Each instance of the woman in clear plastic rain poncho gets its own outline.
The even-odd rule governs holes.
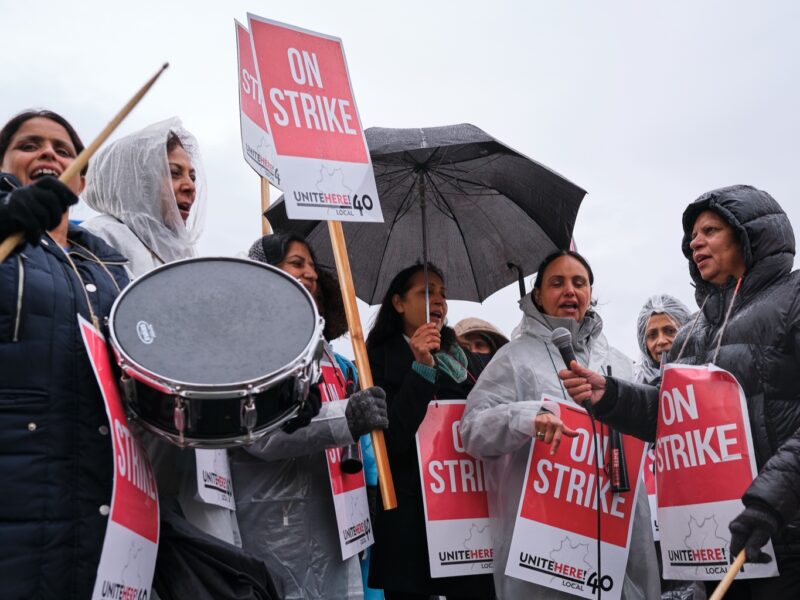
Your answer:
[[[650,296],[640,311],[637,321],[637,338],[641,351],[640,362],[635,366],[634,382],[643,383],[653,384],[660,379],[660,363],[662,354],[669,351],[678,331],[690,318],[690,311],[679,299],[667,294],[659,294]]]
[[[88,171],[86,189],[82,197],[91,208],[103,214],[83,222],[84,228],[99,236],[129,259],[128,267],[134,279],[165,263],[196,256],[194,245],[202,230],[206,197],[206,189],[197,141],[182,125],[179,119],[174,117],[154,124],[105,146],[96,154]],[[198,500],[196,453],[225,453],[225,450],[201,450],[181,449],[145,432],[140,436],[153,465],[161,499],[176,498],[186,519],[204,532],[230,544],[241,545],[234,511]]]
[[[87,176],[87,187],[82,197],[91,208],[103,214],[86,221],[83,226],[122,252],[130,260],[129,267],[135,277],[165,263],[195,256],[194,245],[202,232],[206,201],[206,186],[196,138],[184,129],[179,119],[173,117],[118,140],[101,149],[94,157]]]
[[[577,360],[598,370],[612,368],[615,376],[628,379],[632,378],[632,361],[609,345],[602,331],[602,320],[591,307],[592,272],[587,262],[576,252],[560,251],[545,259],[539,269],[533,292],[519,301],[523,315],[518,335],[502,348],[483,372],[468,397],[461,432],[467,452],[485,461],[490,485],[488,495],[494,545],[495,587],[499,599],[535,598],[539,600],[567,599],[575,596],[504,575],[533,436],[547,444],[566,433],[559,418],[543,410],[542,394],[571,401],[560,385],[558,371],[563,368],[563,361],[551,338],[553,329],[563,326],[570,331]],[[621,597],[626,600],[649,600],[661,596],[647,496],[642,485],[637,497],[630,543],[630,550]]]

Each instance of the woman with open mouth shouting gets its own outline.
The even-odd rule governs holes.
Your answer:
[[[432,595],[444,595],[450,600],[463,598],[487,599],[494,598],[491,575],[431,578],[415,435],[433,399],[465,399],[482,369],[482,363],[459,345],[454,331],[445,325],[447,311],[446,290],[441,272],[433,266],[428,266],[429,323],[426,317],[426,295],[423,264],[416,264],[398,273],[389,286],[367,340],[367,348],[375,384],[386,390],[390,424],[386,432],[386,443],[398,501],[398,507],[386,512],[379,501],[375,527],[375,541],[369,578],[370,587],[384,589],[386,600],[426,600]]]
[[[195,256],[195,243],[202,231],[206,199],[205,181],[197,142],[177,118],[171,118],[120,139],[102,148],[94,158],[88,172],[86,190],[82,197],[90,207],[103,214],[86,221],[83,226],[120,250],[130,261],[129,267],[134,276],[140,276],[155,267],[176,260]]]
[[[472,455],[484,460],[490,479],[503,485],[488,490],[495,564],[494,577],[498,599],[535,598],[539,600],[554,600],[574,597],[567,593],[528,582],[505,574],[504,566],[510,562],[511,543],[533,439],[550,446],[550,454],[555,456],[562,441],[579,434],[567,427],[555,413],[560,411],[555,403],[544,403],[548,396],[572,403],[560,383],[558,372],[565,364],[551,337],[555,329],[564,328],[570,332],[574,352],[581,363],[625,379],[632,379],[632,361],[609,344],[602,331],[604,322],[592,307],[593,273],[587,261],[578,252],[562,250],[550,255],[539,265],[533,291],[520,301],[522,317],[517,336],[499,350],[469,395],[461,428],[465,449]],[[635,505],[628,560],[621,592],[622,600],[648,600],[660,597],[660,590],[647,495],[642,491],[628,500]],[[564,447],[561,453],[570,451]]]
[[[0,241],[19,231],[25,237],[0,265],[0,478],[4,491],[0,507],[0,578],[3,598],[82,599],[91,597],[112,501],[113,459],[109,422],[100,390],[82,340],[76,313],[101,325],[121,287],[128,283],[123,257],[102,240],[68,221],[68,207],[76,202],[85,180],[81,173],[65,185],[56,180],[74,161],[84,146],[75,131],[63,117],[47,110],[21,112],[0,129]]]

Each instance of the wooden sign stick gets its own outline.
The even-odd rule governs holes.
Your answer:
[[[714,591],[709,600],[721,600],[733,582],[734,579],[743,566],[745,561],[745,551],[742,549],[724,577]]]
[[[266,212],[270,205],[270,194],[269,183],[267,179],[259,176],[261,184],[261,203],[262,225],[262,235],[267,235],[271,233],[271,226],[266,216]]]
[[[147,81],[144,85],[106,126],[89,146],[84,149],[59,177],[59,181],[66,184],[78,175],[99,148],[144,96],[170,63],[164,63],[155,75]],[[23,238],[23,233],[18,233],[8,236],[0,245],[0,263],[4,261]]]
[[[346,315],[360,381],[362,390],[374,385],[367,354],[366,347],[358,311],[354,286],[341,221],[328,221],[329,232],[331,240],[345,307]],[[384,432],[379,429],[371,431],[371,437],[376,460],[381,494],[384,510],[391,510],[398,506],[385,443]]]

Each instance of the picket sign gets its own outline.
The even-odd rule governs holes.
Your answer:
[[[263,131],[271,131],[278,173],[278,185],[283,191],[289,219],[383,222],[383,218],[370,158],[353,93],[341,39],[248,14],[252,53],[260,93],[251,92],[257,99],[262,97]]]
[[[264,118],[263,108],[264,100],[255,65],[249,31],[244,25],[235,20],[237,47],[240,119],[240,126],[243,152],[245,161],[258,175],[276,187],[281,188],[281,180],[278,168],[274,141]]]
[[[439,400],[429,403],[426,415],[416,433],[416,444],[419,461],[431,578],[472,575],[493,572],[493,546],[489,521],[486,472],[483,462],[466,454],[460,434],[460,423],[466,404],[466,400]]]
[[[105,338],[82,316],[78,315],[79,328],[104,400],[112,437],[114,470],[113,491],[108,516],[108,523],[92,596],[93,600],[109,598],[129,598],[133,600],[148,600],[155,569],[159,535],[159,509],[156,482],[148,457],[129,427],[113,371]]]
[[[338,532],[343,561],[356,554],[374,543],[373,528],[370,517],[365,478],[363,469],[356,473],[347,473],[341,470],[341,448],[327,448],[326,456],[330,478]],[[321,396],[323,402],[339,401],[346,397],[345,385],[335,360],[326,349],[320,363],[322,374]]]
[[[580,434],[574,438],[564,437],[556,455],[550,456],[550,446],[533,439],[505,574],[583,598],[595,598],[601,589],[604,600],[620,600],[623,586],[641,471],[645,456],[645,443],[629,436],[622,436],[629,479],[637,484],[629,492],[611,493],[609,480],[601,466],[599,483],[595,473],[596,445],[602,448],[603,464],[608,464],[609,450],[608,436],[602,436],[598,426],[598,439],[593,442],[591,420],[585,410],[571,403],[543,396],[542,400],[559,403],[563,423]],[[596,554],[598,506],[596,492],[598,485],[600,489],[602,574],[597,572]]]
[[[718,580],[726,574],[732,561],[729,555],[730,537],[729,524],[744,508],[741,497],[757,474],[757,470],[745,396],[741,387],[732,374],[713,365],[695,366],[668,363],[665,368],[659,395],[658,421],[655,451],[657,497],[664,579]],[[775,560],[767,564],[748,564],[737,578],[759,578],[779,575]],[[774,551],[770,541],[763,550],[774,557]]]

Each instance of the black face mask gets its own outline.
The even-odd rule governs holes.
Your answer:
[[[489,363],[493,357],[495,353],[491,353],[485,354],[476,353],[472,355],[479,366],[480,364],[480,371],[483,371]]]

